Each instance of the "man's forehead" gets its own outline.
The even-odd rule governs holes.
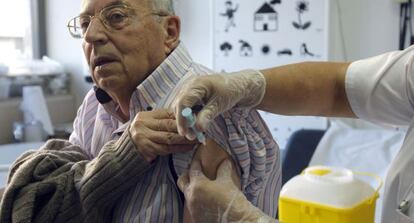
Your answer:
[[[114,5],[124,4],[136,7],[145,7],[150,0],[82,0],[80,14],[91,14],[91,15],[95,14],[104,8],[109,6]]]

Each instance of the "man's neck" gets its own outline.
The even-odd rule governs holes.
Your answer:
[[[117,115],[122,119],[121,121],[125,123],[125,122],[129,121],[130,117],[129,109],[130,105],[130,101],[132,93],[132,92],[128,93],[123,94],[125,95],[117,94],[113,94],[109,93],[114,101],[118,104],[119,108],[117,111]]]
[[[122,120],[123,123],[127,122],[128,120],[129,122],[130,117],[129,110],[129,106],[127,106],[123,108],[124,107],[120,106],[120,111],[119,109],[118,114]]]

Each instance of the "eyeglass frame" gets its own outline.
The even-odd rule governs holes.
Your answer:
[[[135,10],[135,8],[125,4],[116,4],[114,5],[107,6],[101,9],[100,12],[94,15],[79,15],[69,20],[67,24],[67,27],[71,36],[74,38],[79,39],[83,39],[85,36],[85,34],[89,28],[89,25],[86,29],[81,35],[76,35],[73,31],[72,33],[71,29],[75,29],[77,28],[82,29],[82,26],[76,27],[76,25],[71,25],[70,23],[83,16],[86,16],[90,18],[89,24],[90,24],[95,17],[99,19],[99,20],[104,26],[107,30],[115,30],[117,29],[111,26],[112,25],[107,24],[108,22],[106,18],[105,18],[103,14],[106,10],[114,8],[120,8],[127,9],[131,12],[135,12],[133,13],[126,14],[127,18],[131,18],[131,15],[136,15]],[[141,16],[141,18],[151,15],[162,16],[170,16],[170,14],[169,13],[161,12],[151,12]],[[122,29],[130,24],[126,24],[126,25],[118,29]]]

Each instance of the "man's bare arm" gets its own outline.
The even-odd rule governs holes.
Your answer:
[[[217,170],[221,163],[226,160],[230,160],[232,162],[233,168],[232,178],[234,183],[240,188],[241,186],[240,181],[240,177],[236,170],[238,168],[232,160],[231,156],[223,149],[212,139],[207,139],[206,146],[202,145],[199,146],[193,158],[193,162],[196,160],[200,161],[202,170],[207,177],[212,180],[216,179]],[[185,204],[184,217],[184,222],[192,222],[191,217],[186,205]]]

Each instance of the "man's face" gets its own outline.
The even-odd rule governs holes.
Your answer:
[[[81,14],[94,15],[98,15],[101,10],[106,7],[118,3],[124,3],[133,8],[129,24],[121,29],[114,29],[106,28],[99,18],[94,18],[90,23],[84,37],[83,48],[93,78],[96,84],[107,92],[112,96],[123,97],[128,97],[133,90],[165,59],[170,50],[166,43],[167,34],[161,23],[159,23],[156,16],[150,15],[153,11],[150,2],[146,0],[127,0],[123,1],[111,0],[83,0]]]

